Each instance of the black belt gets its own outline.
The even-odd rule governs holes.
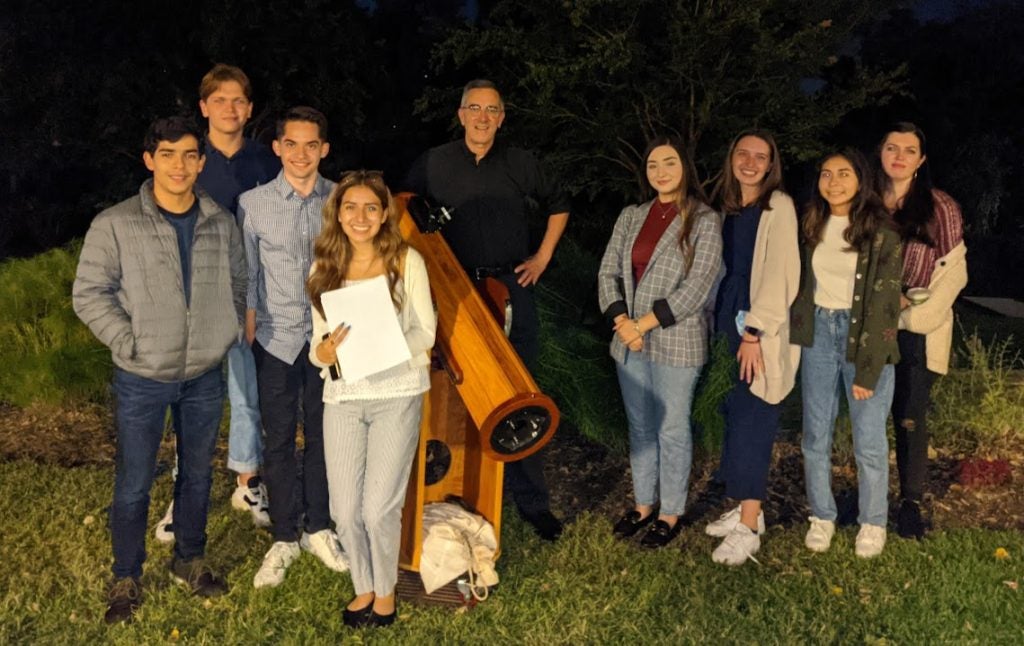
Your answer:
[[[503,265],[474,267],[467,268],[467,272],[471,278],[478,281],[487,278],[495,278],[515,273],[516,264],[508,263]]]

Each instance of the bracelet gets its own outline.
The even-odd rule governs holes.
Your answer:
[[[756,339],[752,341],[750,341],[741,338],[741,343],[755,344],[759,344],[759,339]]]

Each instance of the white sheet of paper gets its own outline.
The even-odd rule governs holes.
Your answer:
[[[410,359],[411,355],[391,299],[386,277],[383,275],[324,293],[321,298],[329,327],[332,331],[343,322],[351,327],[347,336],[337,351],[343,381],[350,383],[385,370]]]

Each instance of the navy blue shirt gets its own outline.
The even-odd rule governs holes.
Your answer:
[[[238,196],[246,191],[274,180],[281,168],[280,161],[272,151],[262,144],[250,139],[243,139],[243,147],[231,157],[227,157],[207,141],[205,143],[205,165],[198,178],[198,183],[216,202],[233,215],[237,213]]]
[[[191,268],[192,250],[195,228],[199,212],[199,202],[198,197],[186,213],[173,213],[158,206],[160,213],[171,225],[175,230],[180,258],[182,282],[185,296],[186,306],[190,306],[191,284]]]
[[[729,214],[725,216],[722,229],[723,247],[723,259],[726,269],[726,274],[719,288],[715,309],[716,331],[726,333],[734,350],[738,345],[740,337],[735,320],[739,310],[750,311],[750,283],[754,250],[762,209],[759,205],[755,204],[743,208],[738,214]]]
[[[569,211],[569,203],[532,154],[497,141],[479,163],[462,139],[429,150],[415,162],[405,181],[406,188],[418,194],[426,196],[437,206],[455,207],[451,220],[440,230],[457,258],[464,267],[494,267],[509,264],[517,264],[534,252],[530,249],[528,216],[531,212],[545,217],[550,215]]]

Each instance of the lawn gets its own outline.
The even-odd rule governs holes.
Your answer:
[[[711,564],[709,554],[715,543],[694,527],[666,549],[652,552],[610,538],[610,520],[583,512],[555,545],[539,542],[507,508],[498,590],[490,599],[469,612],[401,605],[399,622],[390,630],[351,631],[341,626],[340,609],[352,592],[348,576],[331,573],[306,554],[298,560],[279,589],[255,591],[250,583],[271,538],[252,528],[247,515],[229,509],[230,475],[223,470],[216,473],[209,528],[209,558],[228,579],[230,594],[207,603],[169,582],[165,568],[171,549],[150,539],[143,608],[134,624],[108,627],[102,621],[105,585],[109,575],[110,549],[106,522],[112,479],[110,467],[65,468],[24,461],[0,462],[0,515],[4,520],[0,550],[0,644],[141,643],[279,644],[378,643],[667,643],[1021,643],[1024,639],[1024,594],[1015,588],[1024,582],[1024,537],[1020,532],[975,530],[937,531],[920,544],[892,537],[882,557],[864,562],[853,555],[854,528],[841,529],[829,554],[814,555],[802,547],[803,527],[771,527],[757,563],[733,570]],[[151,525],[170,496],[170,475],[163,474],[155,486]],[[996,558],[1001,547],[1009,558]]]

